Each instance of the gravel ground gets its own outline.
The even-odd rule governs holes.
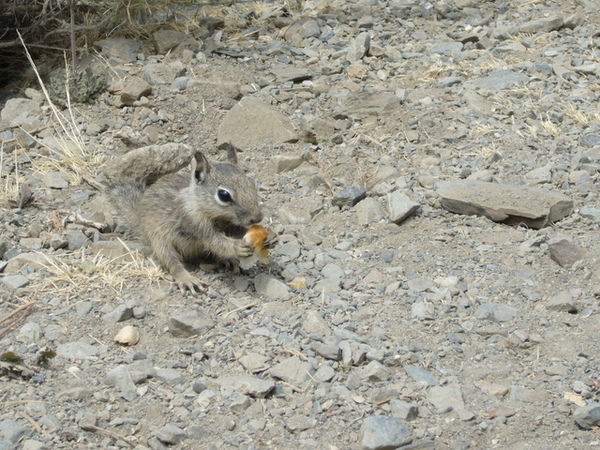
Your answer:
[[[433,3],[417,0],[303,2],[301,11],[289,11],[278,3],[224,8],[225,29],[218,19],[190,23],[183,31],[162,30],[148,43],[111,38],[97,44],[103,59],[86,58],[80,89],[93,96],[88,102],[72,104],[57,115],[38,86],[16,95],[2,106],[0,129],[3,196],[0,244],[0,449],[180,448],[185,449],[273,448],[362,449],[419,448],[575,449],[600,447],[598,306],[600,295],[600,202],[599,21],[596,2],[442,1]],[[241,148],[240,163],[257,182],[265,214],[264,227],[280,236],[269,262],[235,276],[210,260],[192,268],[211,285],[206,293],[191,297],[172,290],[170,277],[152,262],[143,243],[122,235],[121,223],[95,186],[105,180],[105,162],[139,147],[201,149],[213,162],[225,156],[217,145],[229,141]],[[119,345],[113,338],[123,328],[133,333],[134,345]],[[466,198],[452,199],[447,187],[463,187]],[[492,197],[486,204],[480,196],[491,186]]]

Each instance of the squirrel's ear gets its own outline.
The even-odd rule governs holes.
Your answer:
[[[201,153],[197,151],[191,161],[192,173],[192,177],[191,181],[195,184],[197,183],[201,183],[205,181],[210,170],[210,165],[208,161],[205,156]]]
[[[230,164],[237,165],[238,161],[237,156],[237,149],[231,143],[227,143],[227,157],[228,161]]]

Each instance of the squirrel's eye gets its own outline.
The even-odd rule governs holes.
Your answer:
[[[233,199],[229,191],[228,191],[224,189],[219,189],[217,193],[217,196],[220,201],[224,203],[229,203],[233,202]]]

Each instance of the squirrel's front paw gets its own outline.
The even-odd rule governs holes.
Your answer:
[[[175,277],[175,281],[174,286],[176,285],[179,290],[185,295],[188,291],[192,294],[196,294],[203,291],[206,291],[208,287],[208,283],[202,280],[196,278],[186,271],[182,273]]]
[[[270,234],[265,240],[263,243],[263,248],[267,249],[271,249],[275,247],[278,243],[279,239],[278,235],[272,234]]]
[[[253,245],[250,243],[244,240],[239,239],[241,240],[237,240],[236,245],[236,257],[237,259],[241,259],[249,257],[253,255],[255,250]]]

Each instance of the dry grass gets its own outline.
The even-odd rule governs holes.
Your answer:
[[[142,255],[138,251],[130,249],[122,242],[127,251],[125,255],[113,258],[109,258],[101,254],[91,255],[85,250],[50,257],[41,252],[47,262],[43,265],[50,275],[41,281],[40,292],[56,291],[58,289],[68,297],[72,297],[91,292],[96,292],[100,289],[107,289],[115,294],[120,295],[125,289],[129,289],[133,282],[140,281],[154,285],[165,279],[164,272],[151,260]]]
[[[464,74],[461,66],[457,64],[446,63],[440,60],[436,60],[422,75],[420,78],[420,82],[429,82],[436,81],[446,76],[450,76],[454,74]]]
[[[52,101],[48,91],[24,42],[22,41],[25,52],[52,113],[54,120],[55,137],[59,145],[59,149],[46,144],[42,141],[39,142],[47,149],[49,156],[36,159],[34,163],[34,172],[45,173],[51,168],[69,172],[71,176],[71,182],[78,185],[85,179],[91,179],[95,174],[95,169],[102,166],[105,160],[101,153],[89,151],[84,139],[79,130],[75,111],[70,100],[70,87],[66,84],[65,89],[67,101],[67,109],[63,114]],[[65,65],[68,74],[68,64]],[[67,76],[67,80],[71,77]]]
[[[585,113],[578,109],[571,103],[566,103],[563,108],[567,117],[571,119],[578,124],[582,125],[586,125],[592,122],[600,122],[600,113],[588,113],[590,112]]]

